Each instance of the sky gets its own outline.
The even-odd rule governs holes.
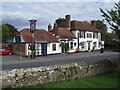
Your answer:
[[[11,0],[5,0],[3,1],[2,2],[2,22],[3,24],[7,23],[12,25],[16,27],[18,30],[19,31],[23,29],[24,28],[29,28],[29,20],[34,19],[38,20],[37,21],[37,28],[42,29],[46,29],[46,31],[49,23],[53,24],[55,20],[55,19],[60,18],[64,18],[64,16],[68,14],[71,15],[71,20],[87,21],[96,20],[100,20],[104,19],[101,15],[100,8],[104,9],[103,10],[107,9],[109,10],[114,7],[115,2],[119,1],[117,0],[85,0],[87,1],[79,0],[74,1],[72,0],[60,0],[62,1],[54,0],[44,0],[44,3],[43,0],[40,1],[36,0],[32,1],[34,0],[25,1],[27,0],[17,0],[19,1]],[[111,30],[109,29],[109,33]],[[109,25],[108,24],[108,29],[109,27]]]

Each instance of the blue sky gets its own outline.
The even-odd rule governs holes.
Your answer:
[[[29,28],[29,21],[27,20],[33,19],[37,19],[37,28],[44,29],[48,30],[47,29],[47,25],[50,23],[53,24],[55,19],[60,18],[65,18],[63,17],[67,14],[70,14],[72,20],[86,21],[95,20],[101,20],[104,18],[101,16],[100,9],[101,8],[105,10],[106,9],[110,9],[114,6],[115,2],[108,0],[106,3],[105,0],[101,2],[101,0],[95,0],[91,2],[56,2],[58,1],[54,2],[37,2],[30,0],[31,2],[24,2],[26,0],[23,0],[23,2],[16,2],[12,1],[14,2],[6,2],[8,1],[6,0],[3,2],[2,3],[2,23],[8,23],[14,25],[19,31],[23,29],[24,28]],[[12,0],[8,0],[10,1]]]

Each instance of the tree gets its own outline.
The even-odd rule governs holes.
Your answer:
[[[108,49],[106,48],[111,48],[113,45],[113,37],[110,35],[112,34],[107,32],[107,28],[106,24],[103,23],[105,22],[98,20],[96,22],[96,28],[101,31],[102,39],[105,43],[104,44],[105,48]]]
[[[9,35],[9,29],[5,24],[1,24],[3,25],[0,25],[1,30],[0,28],[0,34],[2,38],[2,40],[1,40],[3,44],[7,39],[8,41]]]
[[[97,20],[96,23],[96,28],[101,31],[102,36],[102,40],[105,41],[107,33],[107,28],[106,24],[103,23],[103,21]]]
[[[66,21],[67,20],[63,18],[59,18],[55,20],[58,26],[61,24],[61,23]]]
[[[118,36],[118,40],[120,41],[120,0],[117,4],[116,2],[115,5],[113,9],[109,10],[106,9],[106,12],[102,11],[104,10],[100,8],[100,10],[102,14],[102,15],[109,24],[111,29],[115,31]]]
[[[0,35],[2,38],[2,40],[0,40],[1,43],[3,43],[8,40],[13,39],[14,35],[17,33],[17,29],[13,26],[9,24],[3,24],[1,25],[0,26]]]
[[[5,24],[9,29],[9,33],[10,31],[9,35],[9,39],[12,39],[18,31],[17,30],[14,26],[9,24]]]

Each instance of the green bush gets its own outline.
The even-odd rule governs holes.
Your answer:
[[[112,43],[110,44],[105,44],[105,50],[117,52],[120,52],[120,42],[116,41],[112,41]]]

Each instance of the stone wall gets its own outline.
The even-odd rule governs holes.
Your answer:
[[[118,59],[113,59],[115,60],[105,60],[90,62],[82,62],[69,64],[59,65],[50,66],[40,67],[20,69],[6,70],[1,71],[2,73],[2,78],[1,76],[2,82],[3,87],[19,87],[33,85],[42,84],[50,82],[66,80],[76,79],[81,78],[92,76],[115,70],[120,64],[118,61]]]

